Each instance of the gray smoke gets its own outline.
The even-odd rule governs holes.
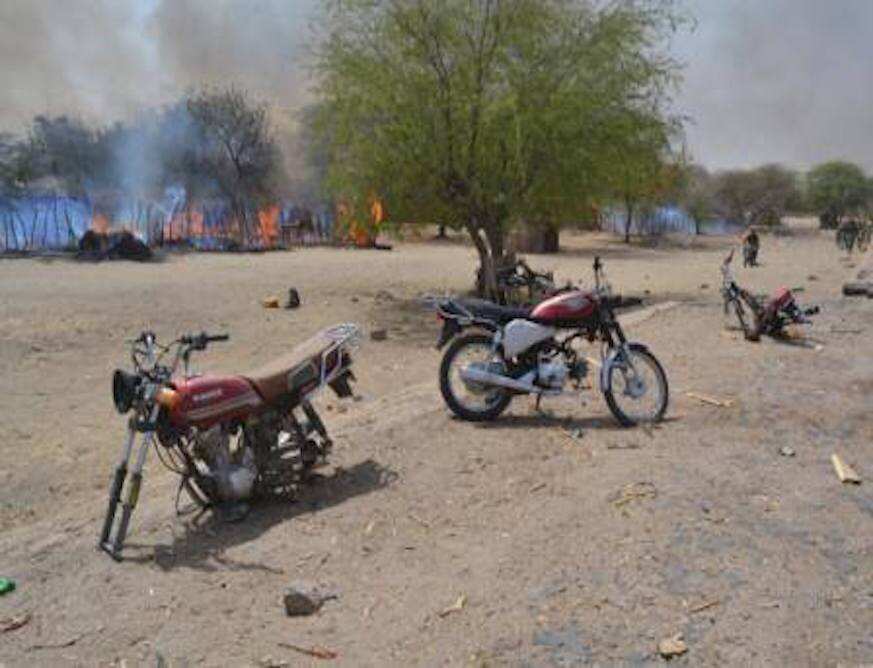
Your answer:
[[[711,168],[744,167],[775,161],[802,168],[828,159],[848,159],[873,169],[873,0],[690,0],[689,5],[699,22],[696,32],[676,39],[676,53],[687,63],[684,88],[678,99],[679,110],[692,116],[695,122],[688,129],[689,145],[695,157]]]
[[[308,30],[309,16],[316,0],[5,0],[0,5],[0,129],[20,130],[34,114],[75,114],[95,123],[129,119],[144,109],[176,101],[187,89],[205,84],[239,84],[256,96],[276,103],[280,109],[294,110],[306,99],[305,77],[299,61]]]
[[[306,77],[300,62],[309,33],[309,21],[320,0],[1,0],[0,11],[0,130],[20,131],[35,113],[71,113],[95,122],[131,119],[144,109],[176,101],[186,89],[206,83],[237,84],[278,105],[278,129],[290,135],[291,113],[307,100]],[[873,170],[873,0],[685,0],[699,22],[696,32],[677,35],[675,53],[688,64],[684,88],[677,98],[677,110],[694,118],[687,132],[693,156],[714,169],[777,161],[800,167],[831,158],[847,158]]]

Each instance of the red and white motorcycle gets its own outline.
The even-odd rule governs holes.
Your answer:
[[[159,460],[180,476],[179,494],[184,490],[198,506],[218,508],[227,519],[240,519],[248,509],[244,500],[261,495],[289,494],[319,465],[325,461],[332,444],[324,425],[310,402],[317,392],[329,385],[340,398],[352,397],[351,350],[362,337],[356,325],[346,324],[328,328],[261,369],[237,376],[192,375],[189,365],[191,353],[205,350],[210,343],[228,340],[228,335],[188,334],[163,347],[152,332],[143,332],[131,345],[133,372],[115,370],[111,392],[118,413],[129,416],[126,437],[110,489],[109,503],[98,546],[118,560],[140,490],[144,465],[149,448],[154,444]],[[143,437],[131,469],[130,462],[137,436]],[[123,504],[120,520],[115,522],[119,503]],[[126,482],[127,496],[121,503]]]
[[[451,341],[440,366],[440,389],[449,408],[460,418],[472,421],[493,420],[505,410],[515,395],[532,394],[539,398],[564,394],[568,381],[574,390],[581,390],[583,381],[589,374],[589,364],[573,345],[577,340],[601,341],[600,388],[611,411],[623,426],[661,421],[668,406],[668,384],[665,372],[656,358],[642,343],[628,342],[614,311],[624,303],[621,297],[612,295],[599,258],[594,259],[595,288],[590,291],[567,289],[531,308],[508,307],[477,299],[445,299],[437,302],[437,314],[444,324],[437,347],[441,348]]]

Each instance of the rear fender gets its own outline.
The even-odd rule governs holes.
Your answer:
[[[497,324],[489,320],[478,319],[461,321],[457,318],[443,317],[443,324],[440,336],[435,347],[438,351],[443,348],[458,335],[469,329],[478,329],[485,330],[493,334],[498,332],[499,328]]]
[[[611,390],[611,371],[612,367],[619,363],[624,353],[623,347],[617,347],[611,351],[603,363],[600,373],[600,384],[602,392],[607,392]],[[635,342],[628,342],[626,345],[628,349],[651,354],[648,348],[643,344]]]

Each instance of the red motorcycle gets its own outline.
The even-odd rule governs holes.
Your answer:
[[[98,546],[118,560],[138,498],[147,451],[153,444],[162,463],[180,476],[178,500],[183,489],[200,508],[216,508],[228,519],[241,519],[248,510],[245,500],[259,496],[291,493],[327,458],[332,442],[310,399],[327,385],[342,399],[352,396],[351,349],[360,341],[361,333],[356,325],[346,324],[328,328],[269,365],[248,374],[227,376],[193,375],[190,370],[191,354],[230,337],[203,333],[183,336],[165,347],[159,344],[153,332],[144,332],[131,343],[132,373],[116,369],[112,384],[113,403],[120,414],[131,414],[122,451],[111,485],[108,508]],[[130,477],[116,532],[112,535],[128,472]],[[131,469],[130,461],[138,434],[143,437]],[[184,371],[177,375],[180,363]]]
[[[735,315],[746,339],[752,341],[758,341],[762,334],[779,337],[784,335],[786,326],[790,324],[810,324],[810,316],[819,313],[819,306],[814,306],[803,309],[798,305],[793,291],[785,287],[780,288],[771,295],[754,295],[737,284],[731,268],[734,252],[733,248],[721,265],[723,307],[725,316]]]

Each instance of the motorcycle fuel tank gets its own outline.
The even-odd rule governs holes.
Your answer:
[[[531,313],[531,318],[541,323],[556,326],[573,326],[577,325],[594,314],[596,309],[595,297],[590,293],[577,290],[563,293],[547,299],[536,306]]]
[[[257,409],[264,403],[249,381],[239,376],[199,376],[191,378],[174,380],[174,385],[179,398],[170,413],[170,420],[177,425],[192,425],[201,428],[207,428],[221,421],[242,417]]]

